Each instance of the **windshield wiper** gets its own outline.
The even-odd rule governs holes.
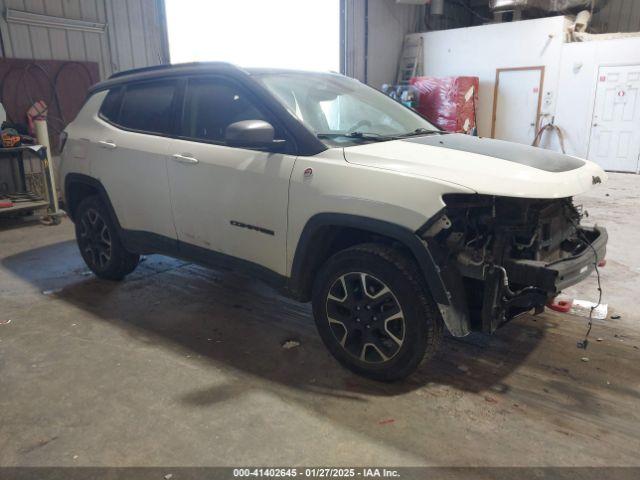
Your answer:
[[[379,134],[368,132],[352,131],[354,132],[346,132],[324,133],[318,133],[316,137],[323,138],[333,138],[338,137],[355,138],[372,139],[376,139],[387,138]]]
[[[417,135],[440,134],[448,134],[449,132],[438,130],[434,130],[423,128],[419,128],[411,132],[403,134],[383,135],[371,132],[367,132],[355,131],[351,132],[321,133],[317,134],[317,138],[333,138],[340,137],[358,139],[377,141],[387,141],[404,138]]]
[[[355,132],[341,133],[318,133],[317,136],[319,138],[337,138],[335,137],[354,138],[360,140],[371,140],[375,142],[385,142],[389,140],[393,140],[395,137],[391,136],[381,135],[377,133],[367,132],[359,132]]]
[[[385,141],[392,140],[398,138],[395,136],[386,136],[371,132],[367,132],[353,131],[354,132],[332,133],[318,133],[317,136],[319,138],[331,138],[342,137],[347,138],[368,140],[379,141]]]
[[[408,137],[418,135],[440,134],[449,134],[450,132],[439,130],[434,130],[423,128],[419,128],[411,132],[405,134],[397,135],[400,137]]]

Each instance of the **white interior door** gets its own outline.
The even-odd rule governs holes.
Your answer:
[[[588,158],[607,170],[629,172],[639,172],[640,150],[640,65],[630,66],[600,67],[597,85],[595,104],[590,139]]]
[[[511,69],[499,70],[497,75],[495,92],[494,123],[492,137],[497,139],[506,140],[529,145],[533,143],[537,131],[543,71],[542,66],[525,69]]]

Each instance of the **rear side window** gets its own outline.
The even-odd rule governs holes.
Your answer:
[[[169,133],[171,122],[171,110],[176,89],[176,83],[172,81],[159,81],[128,85],[125,90],[119,115],[116,123],[124,128],[152,133],[158,133],[162,134]]]
[[[269,121],[239,87],[228,81],[218,78],[204,78],[200,79],[191,79],[188,85],[184,107],[182,122],[182,130],[181,135],[184,137],[218,143],[224,143],[226,128],[232,123],[244,120],[260,120]]]
[[[121,103],[123,88],[121,87],[110,89],[102,104],[99,112],[100,116],[111,122],[116,123]]]

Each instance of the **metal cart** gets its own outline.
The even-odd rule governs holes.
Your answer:
[[[59,224],[62,213],[59,209],[52,166],[48,158],[46,146],[41,145],[26,145],[12,148],[0,148],[0,162],[9,162],[8,168],[3,168],[4,174],[0,181],[0,203],[6,202],[14,204],[8,207],[0,208],[0,217],[20,213],[27,213],[31,211],[45,210],[46,214],[43,222],[49,224]],[[36,159],[36,166],[32,163]]]

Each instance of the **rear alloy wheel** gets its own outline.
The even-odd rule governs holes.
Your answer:
[[[108,264],[111,259],[112,249],[112,244],[111,235],[107,226],[104,220],[100,215],[98,211],[93,208],[88,208],[79,220],[79,230],[78,243],[84,258],[87,259],[90,266],[94,266],[98,269],[104,269]]]
[[[422,360],[429,357],[436,351],[442,336],[442,319],[412,258],[390,246],[375,244],[362,244],[339,252],[326,262],[315,279],[313,293],[313,305],[314,319],[323,342],[339,362],[356,373],[376,380],[391,381],[406,377],[416,369]]]
[[[75,225],[76,237],[80,252],[87,266],[100,278],[111,280],[120,280],[135,269],[139,262],[139,255],[126,251],[118,235],[118,231],[107,209],[98,196],[90,196],[81,201],[75,212]]]

